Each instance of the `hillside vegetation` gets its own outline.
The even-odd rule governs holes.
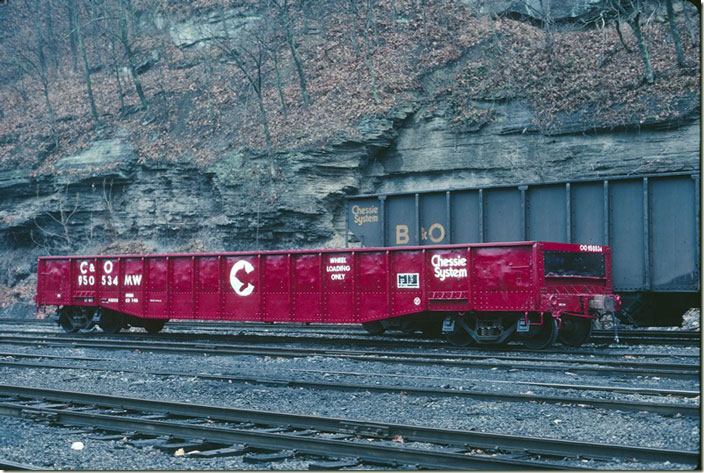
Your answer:
[[[57,159],[87,146],[92,140],[126,130],[142,161],[182,161],[210,164],[231,149],[265,154],[280,150],[314,148],[360,138],[357,126],[365,116],[392,116],[397,107],[446,100],[458,129],[478,128],[492,119],[491,109],[477,104],[505,100],[525,100],[535,112],[533,132],[552,133],[597,130],[677,120],[699,105],[699,46],[697,9],[688,2],[675,1],[674,22],[684,54],[678,59],[664,3],[608,0],[594,7],[589,21],[557,22],[545,11],[532,17],[502,14],[479,2],[387,0],[347,1],[302,0],[248,1],[104,0],[100,2],[35,0],[31,2],[11,1],[0,4],[0,169],[26,168],[37,174],[50,173]],[[649,77],[634,27],[639,26],[653,71]],[[584,125],[580,130],[564,129],[563,121],[577,116]],[[446,69],[448,80],[434,81],[433,72]]]

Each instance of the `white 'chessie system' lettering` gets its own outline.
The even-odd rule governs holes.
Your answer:
[[[467,263],[467,259],[459,255],[449,258],[444,258],[440,255],[436,254],[431,259],[431,263],[434,268],[434,276],[443,282],[447,278],[458,278],[467,277],[468,273],[466,267]]]

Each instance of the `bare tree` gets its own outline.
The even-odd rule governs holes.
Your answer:
[[[615,22],[615,28],[617,32],[620,41],[624,48],[629,54],[633,52],[628,46],[625,41],[622,34],[620,27],[620,21],[617,19]]]
[[[371,27],[373,31],[374,43],[375,47],[379,45],[378,31],[375,12],[376,6],[375,0],[367,0],[367,27]],[[425,4],[423,1],[423,20],[425,23]],[[425,33],[427,34],[427,30]],[[425,24],[424,29],[425,31]]]
[[[224,37],[214,37],[215,44],[225,55],[229,64],[233,65],[243,74],[251,88],[255,92],[262,127],[265,139],[266,151],[270,159],[272,177],[276,171],[271,150],[272,142],[264,99],[265,65],[268,56],[265,41],[257,31],[252,32],[255,41],[253,45],[247,46],[231,37],[225,22]]]
[[[280,34],[280,30],[268,20],[268,16],[264,16],[261,27],[258,28],[259,34],[257,40],[262,42],[265,46],[268,55],[273,61],[277,89],[281,105],[282,114],[287,121],[288,118],[288,109],[283,89],[283,82],[281,76],[279,61],[279,50],[282,43],[287,42]],[[305,0],[301,0],[301,6]],[[262,41],[266,38],[266,42]]]
[[[609,0],[609,6],[612,13],[616,15],[617,21],[622,20],[627,22],[636,38],[644,68],[644,79],[649,84],[654,83],[654,74],[648,50],[640,25],[640,20],[644,7],[643,0]]]
[[[423,32],[423,36],[427,39],[428,35],[427,26],[427,0],[421,0],[422,16]],[[376,29],[375,32],[376,34]]]
[[[276,47],[274,47],[270,49],[269,48],[268,52],[274,63],[274,67],[278,92],[280,99],[282,112],[285,119],[288,119],[288,115],[286,102],[283,90],[281,77],[278,59],[278,51]]]
[[[679,33],[677,29],[672,1],[673,0],[665,0],[667,10],[670,29],[677,56],[677,60],[679,68],[686,68],[686,63],[682,47]]]
[[[690,16],[687,11],[686,6],[689,2],[686,0],[682,0],[682,5],[683,7],[682,12],[685,22],[685,26],[689,34],[692,47],[698,47],[698,41],[696,35],[692,26]],[[699,5],[698,10],[699,12]]]
[[[90,70],[82,28],[82,22],[77,8],[73,8],[75,16],[74,19],[74,23],[76,34],[78,41],[78,47],[81,55],[83,66],[83,74],[91,112],[94,122],[94,126],[96,129],[101,127],[102,123],[99,118],[94,98],[90,74]],[[74,2],[76,0],[67,0],[70,2]]]
[[[47,42],[41,20],[42,16],[41,3],[25,1],[22,9],[14,13],[33,26],[32,31],[23,32],[19,25],[21,21],[15,21],[12,33],[8,33],[8,39],[13,38],[6,46],[18,71],[22,75],[26,74],[37,78],[41,85],[48,118],[48,123],[53,141],[54,149],[59,147],[59,139],[56,124],[56,114],[50,98],[49,86],[51,79],[46,56]]]
[[[53,0],[46,0],[44,14],[42,15],[45,19],[46,29],[46,37],[47,47],[49,54],[49,58],[55,71],[59,68],[58,59],[57,43],[54,28],[54,17],[55,15],[53,7]]]
[[[70,226],[72,219],[78,210],[79,202],[79,192],[75,193],[74,201],[72,207],[68,193],[68,184],[57,193],[57,201],[58,209],[53,212],[47,212],[43,214],[44,220],[53,226],[58,226],[58,231],[50,230],[49,227],[39,223],[39,219],[35,216],[34,221],[36,227],[40,232],[42,237],[43,243],[39,242],[34,238],[33,233],[29,233],[31,237],[36,244],[47,249],[58,246],[59,250],[66,251],[73,249],[74,243]]]
[[[111,39],[109,39],[110,49],[111,55],[111,67],[115,78],[120,107],[119,106],[119,111],[122,116],[125,110],[124,93],[120,71],[120,64],[117,58],[117,54],[115,46],[115,42]]]
[[[654,74],[650,59],[650,56],[640,26],[640,19],[641,13],[639,10],[629,22],[629,26],[632,28],[633,32],[636,37],[645,71],[645,79],[648,84],[654,83]]]
[[[356,54],[359,55],[361,53],[357,33],[357,18],[359,11],[357,3],[357,0],[348,0],[348,12],[352,18],[352,23],[349,29],[350,31],[351,41],[354,48]]]
[[[129,69],[135,85],[136,90],[140,100],[143,109],[148,109],[149,105],[144,93],[143,88],[136,69],[134,57],[134,53],[128,29],[128,19],[131,8],[131,2],[128,0],[118,0],[119,10],[120,39],[122,43],[129,66]]]
[[[114,0],[101,3],[100,17],[101,33],[111,53],[111,66],[117,82],[118,93],[120,97],[121,112],[124,108],[122,78],[120,72],[123,66],[122,60],[126,59],[126,67],[133,82],[143,110],[147,110],[149,107],[136,66],[133,27],[129,27],[134,23],[130,19],[133,14],[131,4],[128,0]],[[121,46],[119,55],[116,47],[116,43]]]
[[[301,61],[296,48],[290,14],[290,5],[288,0],[270,0],[273,5],[278,9],[288,45],[298,74],[302,99],[305,107],[310,106],[311,100],[308,93],[306,80]]]
[[[103,199],[105,210],[103,214],[106,229],[112,241],[114,241],[119,237],[119,233],[115,225],[116,217],[115,211],[113,205],[113,182],[111,179],[108,186],[107,179],[104,178],[102,183]]]
[[[367,19],[366,24],[363,30],[364,32],[365,59],[370,72],[370,78],[373,98],[376,105],[380,103],[376,83],[376,79],[375,70],[371,48],[370,41],[369,30],[376,27],[374,25],[374,16],[373,11],[374,5],[373,0],[368,0],[367,5]]]
[[[540,0],[543,20],[543,28],[545,32],[545,48],[548,59],[552,62],[554,37],[553,32],[553,21],[551,8],[552,0]]]
[[[77,32],[75,24],[76,18],[76,7],[75,0],[67,0],[66,4],[68,19],[68,27],[69,31],[68,33],[70,44],[72,72],[78,72],[78,45]]]

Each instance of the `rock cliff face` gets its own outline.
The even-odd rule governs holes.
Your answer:
[[[74,252],[91,253],[114,241],[141,240],[149,250],[172,251],[199,239],[208,250],[334,246],[344,245],[344,194],[440,189],[463,186],[519,183],[620,175],[695,170],[699,167],[699,124],[695,107],[687,119],[669,129],[650,128],[594,133],[547,136],[530,131],[530,111],[515,103],[494,104],[496,120],[479,130],[459,133],[451,130],[441,111],[430,116],[422,109],[398,112],[396,119],[369,120],[359,125],[362,141],[337,143],[326,149],[281,153],[275,157],[280,171],[271,179],[268,159],[237,152],[222,158],[217,164],[205,169],[183,164],[140,164],[127,136],[118,133],[114,138],[97,141],[85,152],[60,159],[53,175],[34,178],[22,170],[0,173],[0,244],[9,262],[23,266],[37,254]],[[12,285],[29,272],[4,269],[0,283]]]
[[[428,117],[421,111],[413,115],[399,128],[397,138],[362,170],[361,190],[365,193],[390,192],[458,187],[541,182],[620,175],[668,172],[698,169],[700,141],[696,106],[683,112],[689,117],[676,124],[653,124],[641,127],[636,125],[624,130],[544,135],[535,130],[530,109],[516,102],[483,104],[492,108],[493,120],[479,131],[462,133],[453,131],[441,112]],[[579,129],[587,124],[573,120],[564,123],[564,130]]]

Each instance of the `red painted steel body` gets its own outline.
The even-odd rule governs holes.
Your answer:
[[[467,244],[439,246],[198,254],[44,257],[38,260],[37,306],[95,306],[146,319],[208,319],[283,322],[361,323],[423,312],[543,313],[549,312],[555,317],[566,314],[587,316],[587,305],[593,295],[612,295],[610,248],[601,246],[538,242]],[[599,253],[603,255],[604,277],[545,275],[544,256],[545,251],[564,253]]]

